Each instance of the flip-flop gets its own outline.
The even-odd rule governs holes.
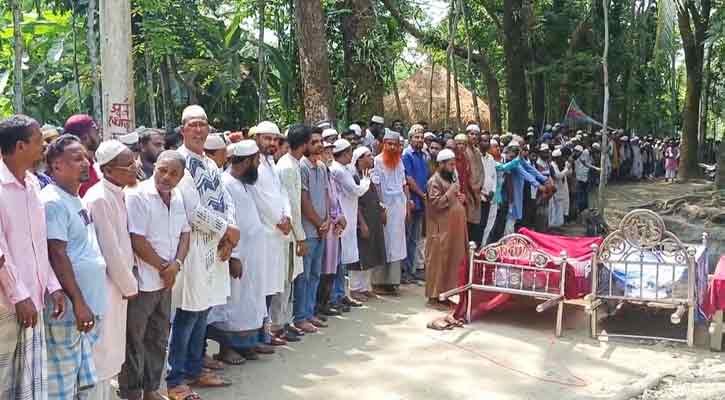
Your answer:
[[[238,355],[237,358],[235,358],[225,357],[220,354],[217,354],[213,356],[215,360],[229,365],[233,365],[235,366],[244,364],[247,360],[243,357]]]
[[[232,383],[215,374],[211,373],[212,374],[203,374],[198,378],[191,383],[191,387],[210,388],[227,387],[232,385]]]
[[[168,395],[169,399],[174,400],[201,400],[201,398],[196,392],[192,391],[190,387],[186,385],[180,385],[175,387],[168,390]]]
[[[449,323],[443,318],[439,318],[432,321],[427,324],[427,328],[440,331],[447,330],[451,329]]]
[[[224,365],[219,361],[217,361],[207,356],[205,356],[205,358],[203,362],[204,364],[204,368],[206,368],[210,370],[222,370],[224,369]]]

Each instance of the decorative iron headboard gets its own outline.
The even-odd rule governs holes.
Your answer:
[[[496,262],[504,259],[508,262],[521,261],[533,266],[541,268],[545,267],[550,262],[556,262],[551,256],[538,250],[532,240],[522,234],[511,234],[505,236],[498,242],[483,247],[478,253],[476,258],[481,261],[488,262]]]

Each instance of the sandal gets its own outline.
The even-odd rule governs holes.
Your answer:
[[[452,329],[452,328],[449,322],[444,318],[439,318],[432,321],[427,324],[427,328],[440,331]]]
[[[201,398],[198,394],[191,390],[190,386],[184,385],[181,385],[168,389],[168,396],[170,400],[201,400]]]
[[[143,400],[168,400],[170,399],[166,396],[162,395],[159,391],[153,391],[149,392],[144,392],[143,395]]]
[[[221,362],[225,364],[232,365],[236,366],[244,364],[247,360],[245,358],[235,353],[229,352],[225,355],[222,355],[221,353],[214,355],[214,359]]]
[[[222,362],[216,360],[209,357],[210,356],[205,356],[204,361],[204,368],[206,368],[210,370],[223,370],[224,366]]]
[[[191,383],[191,386],[195,387],[206,388],[211,388],[226,387],[231,386],[231,382],[227,381],[218,375],[213,373],[204,373]]]

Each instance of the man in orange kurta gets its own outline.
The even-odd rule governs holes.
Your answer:
[[[465,195],[461,193],[459,184],[455,178],[456,165],[455,154],[449,148],[438,153],[437,160],[439,167],[437,171],[428,182],[428,201],[426,209],[426,246],[425,250],[426,280],[426,295],[430,305],[439,306],[438,295],[457,286],[459,264],[467,255],[467,226],[466,209],[463,204]]]

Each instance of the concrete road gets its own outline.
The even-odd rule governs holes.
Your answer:
[[[281,349],[274,355],[236,367],[227,367],[223,375],[236,383],[230,388],[199,391],[204,399],[268,399],[272,400],[301,399],[329,400],[344,399],[386,400],[503,399],[557,399],[614,399],[623,390],[638,384],[655,374],[688,369],[692,363],[714,358],[712,353],[676,347],[597,342],[588,338],[583,312],[575,307],[567,308],[565,315],[567,329],[563,338],[554,338],[554,313],[537,314],[532,307],[494,314],[463,328],[442,332],[426,329],[426,323],[443,313],[424,307],[422,287],[406,286],[401,298],[384,298],[367,303],[365,307],[331,320],[330,326],[321,333],[306,336],[302,342]]]

